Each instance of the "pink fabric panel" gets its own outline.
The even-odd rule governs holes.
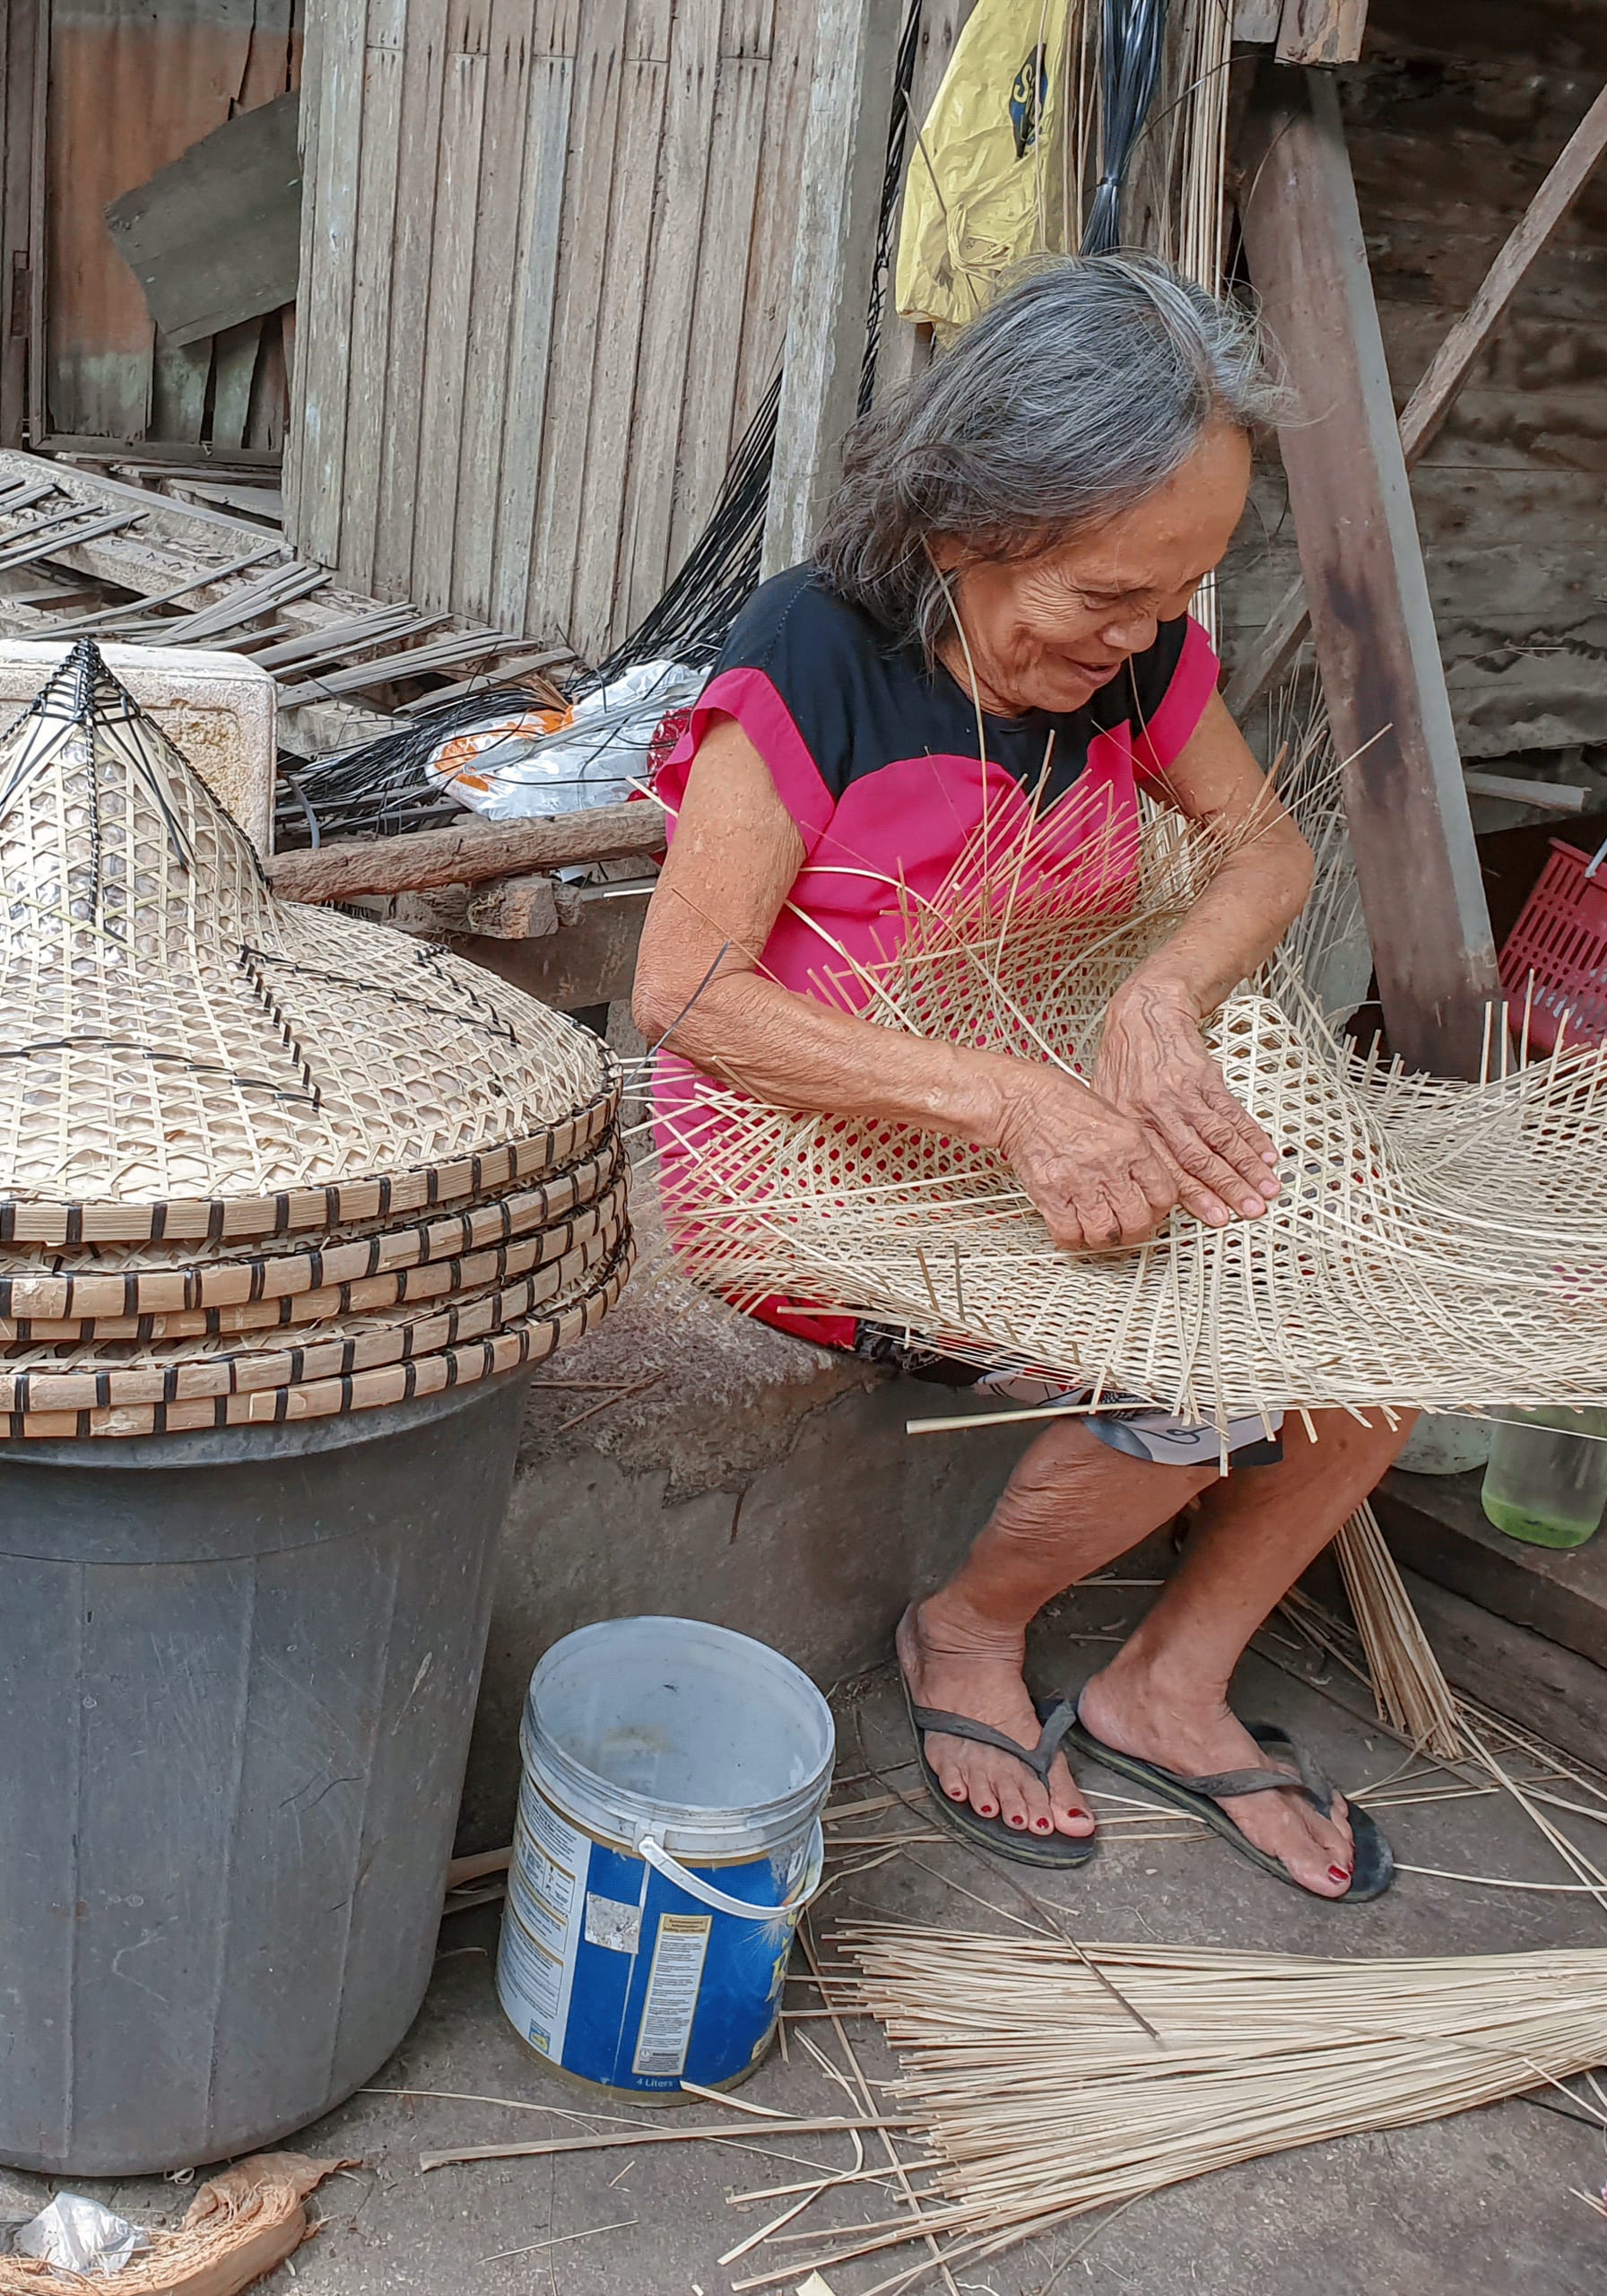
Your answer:
[[[1188,744],[1218,684],[1220,660],[1202,625],[1190,615],[1179,660],[1163,700],[1147,725],[1134,727],[1134,755],[1140,773],[1147,778],[1161,775]]]
[[[850,785],[793,889],[793,908],[780,915],[764,953],[767,970],[786,987],[851,1011],[862,1007],[866,994],[843,957],[873,966],[893,956],[902,937],[904,906],[934,899],[948,878],[958,853],[982,828],[985,813],[1003,846],[1024,825],[1029,800],[1011,774],[972,757],[937,755],[899,761]],[[1059,813],[1067,829],[1066,863],[1097,822],[1111,889],[1125,880],[1137,823],[1132,756],[1123,737],[1106,734],[1090,744],[1087,768]],[[1090,887],[1078,881],[1075,891],[1085,899]],[[1116,837],[1104,835],[1107,822],[1116,824]]]
[[[685,732],[656,778],[656,791],[673,821],[681,804],[693,759],[712,719],[724,715],[737,722],[768,766],[778,793],[811,851],[833,815],[833,802],[785,703],[770,679],[757,668],[743,667],[722,672],[708,683],[691,713]]]

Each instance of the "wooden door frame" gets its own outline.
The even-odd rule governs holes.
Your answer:
[[[46,222],[43,189],[51,0],[11,0],[0,7],[0,445],[17,446],[43,430],[45,242]]]

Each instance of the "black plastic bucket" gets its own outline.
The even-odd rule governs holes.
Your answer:
[[[495,1545],[510,1490],[526,1380],[517,1376],[418,1404],[295,1425],[139,1439],[0,1443],[0,2161],[30,2170],[84,2177],[161,2171],[235,2155],[282,2138],[345,2098],[385,2063],[416,2014],[430,1977],[488,1627]]]

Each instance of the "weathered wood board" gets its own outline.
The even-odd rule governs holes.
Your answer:
[[[227,121],[150,178],[109,204],[105,219],[114,244],[140,283],[153,319],[170,344],[185,346],[273,310],[295,299],[300,252],[301,178],[297,136],[299,96],[291,92]],[[243,408],[230,443],[241,444]]]
[[[813,0],[324,0],[310,65],[298,415],[285,490],[290,538],[369,596],[413,599],[600,657],[658,596],[713,503],[734,446],[777,368],[791,298],[794,228],[815,33]]]

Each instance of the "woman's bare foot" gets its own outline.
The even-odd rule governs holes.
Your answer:
[[[940,1595],[908,1611],[897,1631],[898,1656],[915,1703],[984,1722],[1031,1749],[1038,1740],[1041,1726],[1023,1680],[1024,1635],[1001,1639],[998,1631]],[[996,1749],[933,1731],[925,1735],[925,1752],[949,1797],[969,1805],[983,1818],[1001,1816],[1012,1829],[1086,1837],[1094,1831],[1094,1820],[1081,1799],[1064,1757],[1053,1762],[1047,1788],[1028,1767]]]
[[[1187,1777],[1255,1768],[1278,1768],[1221,1700],[1186,1697],[1158,1683],[1153,1674],[1123,1654],[1090,1680],[1080,1697],[1080,1716],[1090,1734],[1120,1751]],[[1342,1798],[1335,1794],[1332,1818],[1325,1818],[1302,1795],[1265,1792],[1222,1799],[1220,1805],[1249,1841],[1281,1862],[1297,1883],[1315,1895],[1341,1898],[1349,1888],[1355,1852]]]

